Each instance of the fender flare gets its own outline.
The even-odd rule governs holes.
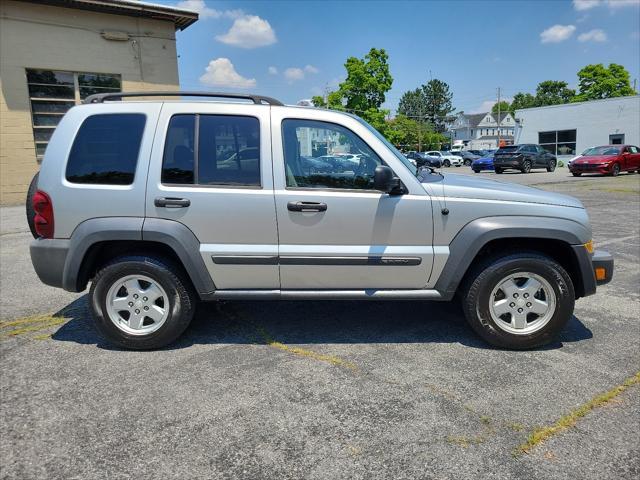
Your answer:
[[[462,279],[482,248],[491,241],[505,238],[550,239],[564,241],[570,246],[581,245],[591,240],[591,231],[587,226],[572,220],[550,217],[511,216],[502,216],[498,217],[486,217],[474,220],[463,227],[456,235],[449,246],[449,256],[434,288],[442,294],[443,298],[450,299],[454,296]],[[591,260],[584,248],[577,249],[573,248],[580,270],[585,291],[595,291],[595,279],[591,270]]]
[[[209,294],[216,289],[200,254],[200,243],[192,231],[183,224],[172,220],[137,217],[104,217],[86,220],[79,225],[72,234],[70,239],[62,277],[62,286],[66,291],[80,292],[87,286],[79,284],[81,268],[87,253],[92,246],[99,242],[112,241],[150,241],[164,244],[173,250],[181,261],[197,292],[201,295]]]

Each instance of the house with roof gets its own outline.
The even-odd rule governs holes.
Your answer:
[[[498,140],[503,145],[513,144],[515,125],[516,123],[514,117],[509,113],[501,113],[499,119],[497,114],[486,112],[487,113],[468,114],[460,113],[449,127],[449,134],[452,140],[452,144],[462,144],[468,149],[494,149],[498,148]]]

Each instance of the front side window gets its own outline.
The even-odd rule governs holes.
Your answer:
[[[163,184],[183,184],[241,186],[261,186],[260,176],[259,119],[243,116],[186,114],[173,116],[170,121],[166,138],[161,179]]]
[[[332,188],[366,190],[373,190],[373,178],[376,167],[383,163],[376,153],[359,137],[349,130],[339,125],[323,122],[305,120],[287,119],[282,122],[286,183],[288,188]]]
[[[121,75],[111,74],[86,73],[33,69],[27,69],[26,73],[28,90],[30,99],[35,146],[37,159],[41,161],[47,145],[52,134],[63,115],[72,107],[78,104],[89,95],[97,93],[121,92]]]
[[[88,184],[129,185],[133,183],[146,118],[144,114],[103,114],[90,116],[84,120],[73,143],[66,168],[66,179],[70,182]]]

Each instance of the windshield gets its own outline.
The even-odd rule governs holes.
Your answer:
[[[594,147],[589,149],[583,153],[583,156],[591,156],[612,155],[618,155],[620,152],[620,147],[604,146]]]
[[[377,130],[365,121],[358,116],[349,114],[351,116],[362,124],[391,150],[391,151],[413,175],[417,176],[418,172],[416,166],[408,159],[394,146]]]

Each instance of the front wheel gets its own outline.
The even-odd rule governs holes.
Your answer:
[[[480,173],[480,170],[478,169],[473,169],[474,173]]]
[[[450,161],[448,160],[444,160],[443,165],[445,167],[450,167],[451,165]]]
[[[140,256],[128,256],[116,259],[101,269],[97,274],[91,286],[89,297],[94,324],[99,332],[111,343],[127,349],[142,350],[161,348],[175,341],[189,325],[195,310],[195,298],[190,284],[179,269],[159,258]]]
[[[531,169],[531,163],[529,160],[525,160],[521,169],[521,172],[526,174],[530,173]]]
[[[502,257],[495,257],[482,264],[472,272],[463,288],[463,306],[466,319],[475,332],[490,344],[498,347],[512,349],[526,349],[538,347],[549,343],[557,337],[572,316],[575,299],[574,287],[571,279],[563,267],[552,259],[538,253],[521,252]]]
[[[612,168],[611,172],[611,176],[613,176],[615,177],[619,175],[620,171],[620,165],[616,163],[615,163]]]
[[[572,174],[574,177],[578,177],[581,176],[582,173],[580,172],[572,172]]]
[[[499,168],[495,168],[494,170],[496,174],[501,174],[503,173],[503,169]]]
[[[470,166],[472,163],[472,161],[467,159],[468,160],[464,160],[464,165],[466,166]]]

